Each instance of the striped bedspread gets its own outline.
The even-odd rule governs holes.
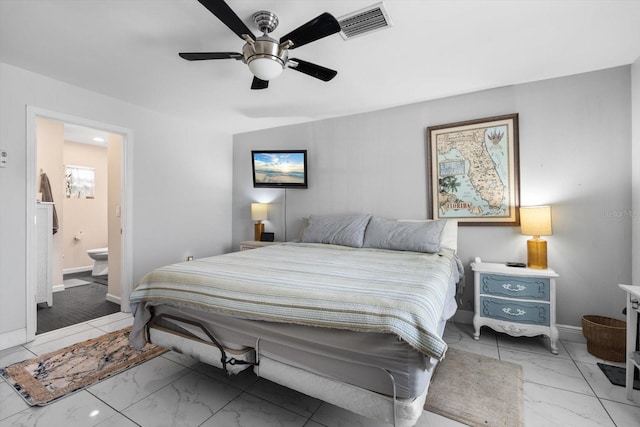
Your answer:
[[[456,282],[461,273],[452,251],[445,249],[439,254],[435,254],[356,248],[322,244],[286,243],[170,265],[154,270],[145,276],[130,296],[133,312],[147,304],[151,305],[166,304],[231,315],[241,318],[361,331],[393,333],[424,354],[442,359],[447,348],[446,343],[437,335],[437,327],[442,317],[450,275],[455,275]]]

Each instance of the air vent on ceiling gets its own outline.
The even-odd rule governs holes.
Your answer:
[[[384,4],[381,2],[361,10],[344,16],[338,19],[341,27],[340,35],[346,40],[363,35],[367,34],[371,32],[386,28],[391,25],[391,21],[387,12],[384,8]]]

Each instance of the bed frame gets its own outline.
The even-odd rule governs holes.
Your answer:
[[[237,374],[251,366],[256,375],[286,387],[327,402],[363,416],[391,423],[396,427],[409,427],[414,425],[422,413],[428,390],[428,385],[418,397],[407,399],[398,398],[396,394],[396,381],[392,374],[386,369],[369,364],[355,363],[379,369],[387,374],[393,394],[389,396],[378,393],[290,365],[260,354],[260,338],[257,339],[253,348],[249,347],[240,350],[225,348],[213,334],[201,323],[167,314],[154,315],[152,309],[152,318],[145,327],[148,341],[179,353],[188,355],[198,360],[223,370],[229,374]],[[199,336],[173,330],[158,324],[164,318],[188,325],[200,331]]]

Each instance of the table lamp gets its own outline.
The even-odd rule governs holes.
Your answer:
[[[262,203],[251,203],[251,216],[253,221],[257,221],[254,227],[254,240],[259,241],[262,233],[264,232],[264,224],[261,222],[268,219],[268,204]]]
[[[552,235],[551,210],[551,206],[533,206],[531,207],[520,207],[521,234],[532,236],[527,242],[528,267],[535,269],[547,269],[547,242],[539,237],[544,236]]]

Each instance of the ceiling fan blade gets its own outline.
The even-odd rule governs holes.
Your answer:
[[[225,1],[221,0],[197,0],[212,13],[223,23],[235,33],[239,37],[244,40],[243,35],[247,35],[254,40],[256,39],[254,35],[251,31],[237,15],[227,4]]]
[[[255,90],[264,89],[268,88],[269,81],[262,80],[256,77],[254,77],[251,87],[251,89]]]
[[[242,60],[243,56],[242,54],[233,52],[190,52],[186,53],[179,53],[180,57],[186,60],[193,61],[205,60],[220,59],[231,59]]]
[[[288,63],[288,67],[326,82],[331,80],[337,75],[337,71],[321,66],[302,60],[295,58],[290,58]]]
[[[293,49],[333,34],[338,33],[341,29],[340,25],[336,19],[330,14],[325,12],[282,37],[281,36],[280,43],[286,42],[288,40],[292,41],[293,45],[288,49]]]

